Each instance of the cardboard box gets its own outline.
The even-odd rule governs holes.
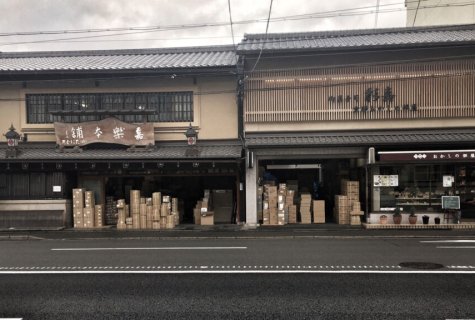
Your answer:
[[[313,203],[313,222],[316,223],[325,223],[325,201],[323,200],[314,200]]]
[[[278,223],[277,208],[276,208],[273,207],[269,209],[269,224],[272,225],[277,225]]]
[[[95,199],[94,192],[92,191],[85,191],[84,194],[84,204],[85,208],[94,208],[95,204]]]
[[[285,223],[285,211],[283,210],[278,210],[277,215],[277,224],[280,225],[284,225]]]
[[[270,223],[270,211],[269,209],[265,209],[264,211],[263,209],[263,224],[265,225],[269,225]]]
[[[104,213],[104,209],[103,205],[95,205],[95,209],[94,226],[97,227],[102,227],[104,226],[105,218]]]
[[[195,208],[194,210],[193,208],[194,218],[194,224],[199,225],[201,225],[201,210],[199,208]]]
[[[297,222],[297,206],[295,205],[290,205],[288,209],[289,220],[288,222],[292,224],[298,223]]]
[[[201,216],[201,225],[214,225],[214,213],[210,211],[209,210],[209,214],[205,216]]]

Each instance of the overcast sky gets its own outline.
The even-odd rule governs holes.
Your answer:
[[[3,14],[0,20],[0,51],[42,51],[169,47],[227,44],[232,44],[231,30],[229,20],[228,0],[52,0],[0,0],[0,10]],[[268,33],[374,28],[375,24],[375,10],[378,0],[334,0],[328,1],[306,0],[274,0],[271,13],[271,20]],[[239,42],[245,33],[265,33],[266,21],[269,10],[270,0],[230,0],[235,40]],[[406,14],[403,0],[380,0],[380,10],[377,27],[405,27]],[[13,33],[28,32],[116,28],[150,27],[151,26],[166,28],[174,25],[176,30],[131,30],[96,33],[69,33],[58,35],[7,35]],[[314,14],[310,17],[293,17],[291,16]],[[198,27],[204,24],[213,25],[206,27]],[[286,21],[274,21],[286,17]],[[118,33],[122,35],[103,36]]]

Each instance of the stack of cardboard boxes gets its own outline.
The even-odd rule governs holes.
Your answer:
[[[95,206],[95,210],[94,223],[95,227],[104,227],[105,223],[104,210],[104,206],[100,204],[96,205]]]
[[[264,187],[263,213],[263,225],[278,225],[278,193],[277,186],[266,184]]]
[[[277,186],[269,183],[262,187],[258,187],[258,204],[262,203],[262,219],[263,225],[282,225],[290,223],[293,224],[298,223],[297,208],[298,207],[295,203],[295,197],[299,186],[295,182],[291,184],[282,183]],[[325,223],[325,201],[312,201],[311,193],[300,193],[300,222],[304,224],[312,224],[312,206],[313,208],[313,223]]]
[[[117,201],[118,216],[117,229],[119,230],[123,230],[127,229],[127,225],[126,220],[128,216],[128,212],[126,212],[126,209],[125,200],[122,199]]]
[[[152,194],[152,229],[153,229],[157,230],[161,228],[161,222],[160,224],[161,216],[161,203],[162,205],[161,198],[161,192],[155,192],[153,193]]]
[[[73,222],[74,228],[84,228],[84,214],[83,210],[84,206],[84,195],[85,189],[79,188],[75,189],[73,189]]]
[[[293,224],[297,223],[297,207],[294,203],[295,194],[295,190],[289,189],[287,189],[286,201],[287,213],[287,218],[286,223],[290,223]]]
[[[281,183],[278,188],[277,197],[277,204],[278,208],[277,213],[277,223],[278,225],[282,225],[287,224],[289,219],[288,216],[288,206],[286,201],[287,197],[287,187],[285,183]]]
[[[356,223],[356,220],[362,215],[361,206],[359,200],[359,182],[357,181],[342,180],[341,187],[342,195],[335,195],[335,202],[334,215],[335,221],[339,224],[351,224],[351,219],[355,220],[352,222]],[[354,215],[359,217],[357,218],[350,218]]]
[[[313,203],[313,223],[325,223],[325,201],[323,200],[315,200],[311,203]]]
[[[164,196],[159,192],[153,193],[151,198],[140,197],[140,190],[130,190],[130,214],[129,211],[129,207],[126,203],[124,198],[117,201],[118,217],[117,229],[133,229],[137,230],[142,229],[173,229],[179,221],[178,202],[177,198],[170,199],[170,196]]]
[[[310,193],[301,193],[300,210],[301,223],[304,224],[310,224],[312,223],[311,218],[311,208],[312,198]]]
[[[95,201],[94,192],[90,191],[85,191],[84,195],[84,199],[85,207],[83,213],[84,211],[84,228],[93,228],[94,226],[94,219],[95,211],[94,213]]]
[[[214,225],[214,213],[212,210],[212,202],[211,191],[209,190],[205,190],[204,192],[204,196],[202,200],[198,201],[196,206],[194,210],[194,214],[195,224],[202,225]]]
[[[336,223],[341,224],[348,224],[349,222],[349,216],[348,197],[345,195],[335,195],[335,196],[334,219]]]
[[[104,209],[102,205],[95,205],[94,191],[87,191],[82,188],[73,189],[73,222],[74,228],[87,228],[104,227]]]

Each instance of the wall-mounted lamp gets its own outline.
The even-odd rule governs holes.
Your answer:
[[[7,149],[5,155],[6,158],[15,158],[18,156],[19,152],[18,148],[18,143],[21,137],[20,136],[16,131],[12,123],[10,128],[8,132],[4,134],[7,140]]]
[[[192,127],[191,123],[190,123],[188,128],[185,133],[186,139],[187,137],[187,142],[189,146],[193,146],[196,145],[197,141],[198,135],[197,131]]]

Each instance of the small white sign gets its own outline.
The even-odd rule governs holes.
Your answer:
[[[53,186],[53,192],[61,192],[62,189],[61,186]]]
[[[373,186],[378,187],[388,187],[392,186],[394,187],[398,186],[398,175],[374,175],[373,180]]]
[[[398,175],[390,175],[389,178],[389,182],[390,186],[392,186],[397,187],[398,185]]]
[[[443,178],[443,187],[452,187],[452,185],[455,180],[454,176],[446,175],[444,175]]]

